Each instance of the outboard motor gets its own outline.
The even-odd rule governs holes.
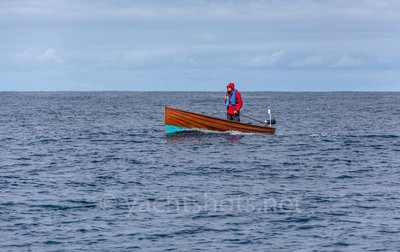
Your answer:
[[[270,107],[268,107],[267,112],[268,116],[269,114],[269,119],[268,119],[264,121],[265,125],[266,126],[272,127],[271,126],[271,125],[275,125],[276,123],[275,119],[272,119],[272,115]]]

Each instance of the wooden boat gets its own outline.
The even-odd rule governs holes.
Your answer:
[[[164,108],[165,120],[165,124],[167,133],[173,133],[190,129],[204,129],[216,131],[235,131],[249,133],[254,133],[275,134],[275,128],[266,126],[260,126],[226,120],[214,117],[187,111],[165,106]]]

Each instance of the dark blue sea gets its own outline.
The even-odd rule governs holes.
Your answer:
[[[244,134],[236,132],[223,133],[196,131],[172,135],[165,135],[163,108],[166,105],[225,118],[224,92],[27,92],[23,93],[1,92],[0,98],[0,251],[273,251],[400,251],[400,93],[350,92],[318,93],[266,92],[242,92],[244,103],[242,114],[261,119],[267,118],[266,109],[269,105],[277,122],[276,135]],[[243,117],[242,122],[252,122]]]

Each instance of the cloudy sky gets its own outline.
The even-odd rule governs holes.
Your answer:
[[[229,1],[183,0],[134,1],[130,0],[109,1],[103,0],[0,0],[0,90],[34,90],[76,90],[80,91],[99,90],[190,90],[213,91],[224,90],[227,83],[233,81],[241,90],[294,91],[400,91],[400,0],[233,0]]]

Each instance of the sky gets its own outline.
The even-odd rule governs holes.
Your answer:
[[[221,0],[217,1],[197,0],[114,1],[98,0],[0,0],[0,91],[215,91],[225,90],[227,82],[234,82],[239,90],[254,91],[400,91],[400,0]]]

